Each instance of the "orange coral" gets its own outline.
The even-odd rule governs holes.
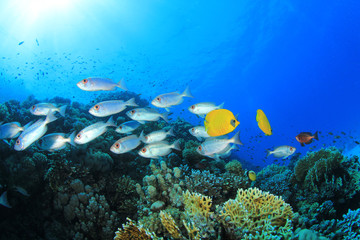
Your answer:
[[[180,229],[179,229],[171,215],[163,211],[160,211],[160,215],[161,221],[163,225],[171,235],[173,239],[181,239],[182,237],[181,232],[180,234]]]
[[[116,236],[115,235],[114,240],[146,240],[157,239],[161,239],[163,238],[158,238],[154,233],[150,233],[149,231],[145,229],[141,226],[137,226],[137,225],[133,223],[131,219],[127,218],[128,222],[127,224],[123,224],[123,229],[119,228],[117,232],[115,232]]]

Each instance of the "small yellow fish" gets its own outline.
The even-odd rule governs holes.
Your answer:
[[[205,129],[209,136],[213,137],[217,136],[221,136],[229,133],[235,130],[235,129],[240,123],[236,118],[232,112],[226,109],[217,109],[210,112],[206,115],[204,123]]]
[[[259,128],[264,132],[266,136],[268,136],[272,135],[272,130],[269,122],[264,112],[260,109],[257,110],[256,120],[258,123]]]

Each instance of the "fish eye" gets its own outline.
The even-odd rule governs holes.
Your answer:
[[[162,98],[158,97],[155,99],[160,102],[162,100],[160,99]]]
[[[34,104],[32,107],[33,111],[36,107]]]
[[[193,131],[191,132],[195,132],[195,128],[190,129]]]
[[[133,110],[132,109],[131,114],[135,114],[135,110]]]
[[[83,79],[82,81],[85,85],[88,81],[88,79]]]
[[[199,145],[198,150],[201,151],[202,149],[201,145],[200,147]]]
[[[148,140],[148,136],[145,136],[145,139]]]
[[[195,105],[193,105],[192,104],[191,109],[194,109],[195,107]]]
[[[16,145],[20,145],[20,140],[18,138],[16,141]]]
[[[293,149],[293,147],[290,147],[290,151],[294,150]]]
[[[79,134],[81,133],[77,134],[76,138],[80,139],[81,138],[81,134]]]
[[[99,108],[99,105],[95,105],[94,108],[95,110],[99,110],[100,106]]]
[[[115,148],[119,148],[120,146],[119,142],[118,144],[117,142],[115,145]]]
[[[236,123],[235,119],[232,119],[230,122],[230,123],[234,128]]]
[[[146,147],[145,149],[144,147],[141,151],[144,153],[147,151]]]
[[[119,126],[119,129],[122,129],[122,126]]]

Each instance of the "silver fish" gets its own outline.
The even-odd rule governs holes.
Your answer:
[[[138,153],[141,156],[147,158],[152,158],[156,159],[162,156],[164,156],[168,155],[171,151],[171,149],[175,149],[181,151],[179,143],[179,140],[177,140],[172,144],[170,145],[167,141],[163,141],[150,144],[143,147]]]
[[[9,139],[17,137],[17,136],[20,132],[24,130],[24,127],[21,127],[20,123],[16,122],[10,122],[12,123],[8,123],[1,125],[0,126],[0,139]]]
[[[166,132],[165,130],[154,131],[149,134],[144,136],[142,131],[140,137],[141,141],[147,144],[149,144],[162,141],[163,140],[168,136],[174,136],[173,129],[173,127],[172,126],[170,130]]]
[[[208,138],[196,149],[199,154],[213,158],[215,158],[217,154],[221,154],[231,142],[232,143],[239,145],[243,145],[239,138],[240,136],[240,132],[237,132],[233,137],[229,139],[222,137],[212,138]]]
[[[75,131],[68,137],[66,137],[64,133],[52,133],[44,136],[38,140],[38,147],[43,150],[50,151],[55,151],[64,149],[66,147],[66,143],[68,143],[74,146],[75,146],[74,140],[75,138],[76,133]]]
[[[12,208],[12,207],[9,203],[7,197],[7,191],[5,191],[5,193],[4,191],[0,197],[0,205],[2,205],[8,208]]]
[[[223,151],[219,153],[214,155],[215,159],[224,158],[228,158],[231,154],[232,150],[237,150],[238,148],[239,147],[235,144],[229,144]]]
[[[273,151],[267,150],[267,157],[272,154],[273,154],[273,156],[277,158],[281,158],[285,159],[291,155],[297,150],[295,149],[297,148],[286,145],[281,146],[277,147],[276,147]]]
[[[202,138],[208,138],[211,136],[205,131],[205,127],[203,126],[196,126],[189,129],[190,134],[197,138],[198,141],[202,141]]]
[[[89,113],[97,117],[104,117],[119,113],[120,112],[124,110],[127,106],[131,106],[135,107],[139,106],[135,103],[135,98],[131,98],[131,99],[125,102],[122,100],[114,100],[101,102],[92,107],[89,111]]]
[[[106,91],[115,90],[117,87],[122,89],[126,91],[127,89],[125,85],[124,84],[123,80],[121,80],[117,83],[116,83],[112,80],[107,78],[95,77],[89,77],[78,82],[77,85],[79,88],[85,91]]]
[[[113,144],[109,150],[116,154],[120,154],[128,152],[134,149],[139,146],[141,142],[137,135],[130,135],[120,139]]]
[[[56,107],[56,106],[50,103],[39,103],[34,105],[30,108],[30,112],[34,115],[41,116],[46,116],[51,111],[59,112],[61,116],[65,117],[65,113],[67,105],[64,105],[60,107]]]
[[[183,93],[175,92],[168,93],[162,94],[153,99],[151,103],[153,105],[160,108],[164,108],[168,111],[170,111],[170,107],[181,104],[183,101],[183,97],[189,97],[193,98],[193,97],[188,86]]]
[[[76,136],[74,142],[77,144],[84,144],[89,142],[100,136],[106,132],[108,127],[116,127],[116,125],[111,116],[107,122],[105,122],[101,121],[93,124],[81,130]]]
[[[126,112],[126,115],[132,119],[133,120],[135,120],[143,124],[146,122],[144,121],[156,121],[162,118],[167,122],[168,122],[168,114],[166,113],[160,114],[157,110],[150,108],[137,108]]]
[[[18,139],[16,140],[14,149],[18,151],[20,151],[24,150],[28,147],[34,142],[40,138],[46,133],[47,129],[47,124],[56,120],[58,118],[54,116],[54,115],[52,111],[50,111],[46,117],[45,119],[41,119],[34,123],[30,126],[25,129],[20,135]]]
[[[220,109],[222,109],[224,104],[224,103],[221,104],[217,106],[213,103],[209,102],[202,102],[190,106],[188,109],[191,113],[195,114],[203,118],[205,118],[206,114],[213,110]]]
[[[125,122],[119,125],[119,127],[117,127],[115,131],[119,133],[126,134],[128,134],[137,129],[141,124],[137,121],[132,120],[132,121]]]

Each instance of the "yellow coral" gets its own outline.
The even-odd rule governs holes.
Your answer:
[[[127,218],[128,222],[127,224],[123,224],[123,229],[119,228],[117,232],[115,232],[116,236],[115,235],[114,240],[146,240],[157,239],[161,239],[163,238],[159,238],[153,233],[151,233],[147,230],[142,227],[137,225],[133,223],[131,219]]]
[[[194,216],[199,214],[205,217],[206,218],[208,218],[210,214],[211,214],[210,209],[212,205],[212,199],[209,197],[196,193],[191,193],[187,190],[183,195],[185,210],[188,214]]]
[[[242,229],[246,232],[256,235],[260,232],[266,231],[265,226],[269,226],[270,223],[273,228],[279,228],[279,232],[289,232],[291,228],[291,220],[293,216],[293,212],[291,206],[284,202],[282,198],[271,194],[267,192],[263,192],[257,188],[252,188],[245,190],[239,189],[235,200],[230,200],[226,202],[220,212],[221,222],[226,226],[229,224]],[[271,229],[270,227],[266,227],[267,229]]]
[[[199,235],[199,229],[195,226],[193,222],[186,223],[183,219],[183,223],[188,233],[189,237],[189,239],[193,240],[197,240],[201,239]]]
[[[160,215],[161,221],[163,225],[168,231],[174,239],[178,239],[182,238],[182,236],[179,229],[171,215],[163,211],[160,211]]]

